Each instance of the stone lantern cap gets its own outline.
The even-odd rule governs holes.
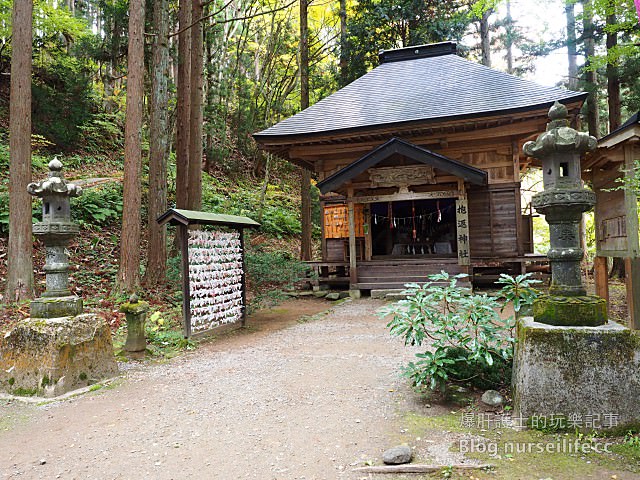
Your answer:
[[[30,194],[41,198],[50,195],[63,195],[71,197],[76,197],[82,195],[82,188],[72,183],[68,183],[63,177],[61,172],[63,167],[62,163],[56,158],[55,158],[48,163],[49,171],[48,178],[40,182],[34,182],[27,185],[27,190]]]
[[[597,146],[597,139],[589,134],[577,131],[569,126],[567,107],[556,101],[549,111],[548,116],[551,120],[547,125],[546,131],[538,136],[535,141],[526,142],[523,147],[524,153],[529,156],[541,159],[554,153],[567,152],[579,154],[594,150]]]

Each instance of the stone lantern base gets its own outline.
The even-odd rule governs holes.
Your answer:
[[[83,308],[83,303],[82,299],[76,296],[64,296],[62,297],[43,297],[32,300],[30,306],[32,318],[44,318],[49,319],[58,318],[66,316],[76,316],[82,314]]]
[[[549,419],[563,419],[567,428],[604,429],[621,428],[625,425],[637,425],[640,421],[640,338],[627,328],[610,321],[604,325],[595,327],[555,326],[536,322],[532,317],[525,317],[519,321],[517,328],[517,341],[514,361],[513,382],[514,413],[518,419],[536,419],[545,420],[549,426]]]
[[[597,296],[592,295],[574,296],[564,296],[542,295],[533,302],[533,315],[536,321],[549,325],[564,326],[597,326],[607,324],[607,304],[605,300]]]
[[[95,314],[84,314],[73,317],[51,318],[29,318],[24,320],[0,340],[0,390],[14,395],[33,395],[45,397],[54,397],[117,375],[118,370],[113,351],[110,329],[106,322]]]

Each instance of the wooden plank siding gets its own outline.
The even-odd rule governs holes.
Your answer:
[[[519,251],[517,223],[520,219],[516,201],[520,194],[519,185],[513,183],[509,185],[468,189],[470,234],[470,249],[472,258],[503,257],[517,257]]]

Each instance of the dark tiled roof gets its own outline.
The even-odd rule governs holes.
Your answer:
[[[639,112],[637,112],[630,117],[619,127],[597,141],[602,142],[615,134],[620,132],[624,130],[633,125],[640,123]]]
[[[429,46],[415,47],[416,58],[405,55],[410,49],[402,49],[402,55],[388,60],[345,87],[301,112],[253,135],[257,140],[287,136],[309,135],[420,121],[462,117],[476,117],[549,106],[555,101],[574,102],[583,100],[587,93],[579,93],[556,87],[543,86],[484,66],[449,53],[451,49],[442,48],[443,44],[436,44],[438,53],[429,56]],[[386,52],[381,52],[381,59]]]
[[[421,163],[432,166],[476,184],[483,185],[487,183],[487,172],[465,164],[397,138],[392,138],[369,153],[340,170],[316,185],[323,194],[334,191],[348,181],[356,177],[363,172],[395,154],[400,154]]]

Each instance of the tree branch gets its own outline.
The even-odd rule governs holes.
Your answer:
[[[246,20],[277,12],[288,8],[299,0],[293,0],[285,5],[269,11],[252,14],[240,17],[236,17],[220,21],[216,21],[212,24],[210,26],[238,21]],[[196,21],[182,29],[168,36],[171,38],[176,36],[193,27],[205,20],[215,16],[222,12],[225,8],[231,4],[232,0],[229,0],[222,8],[215,12],[202,17]]]

